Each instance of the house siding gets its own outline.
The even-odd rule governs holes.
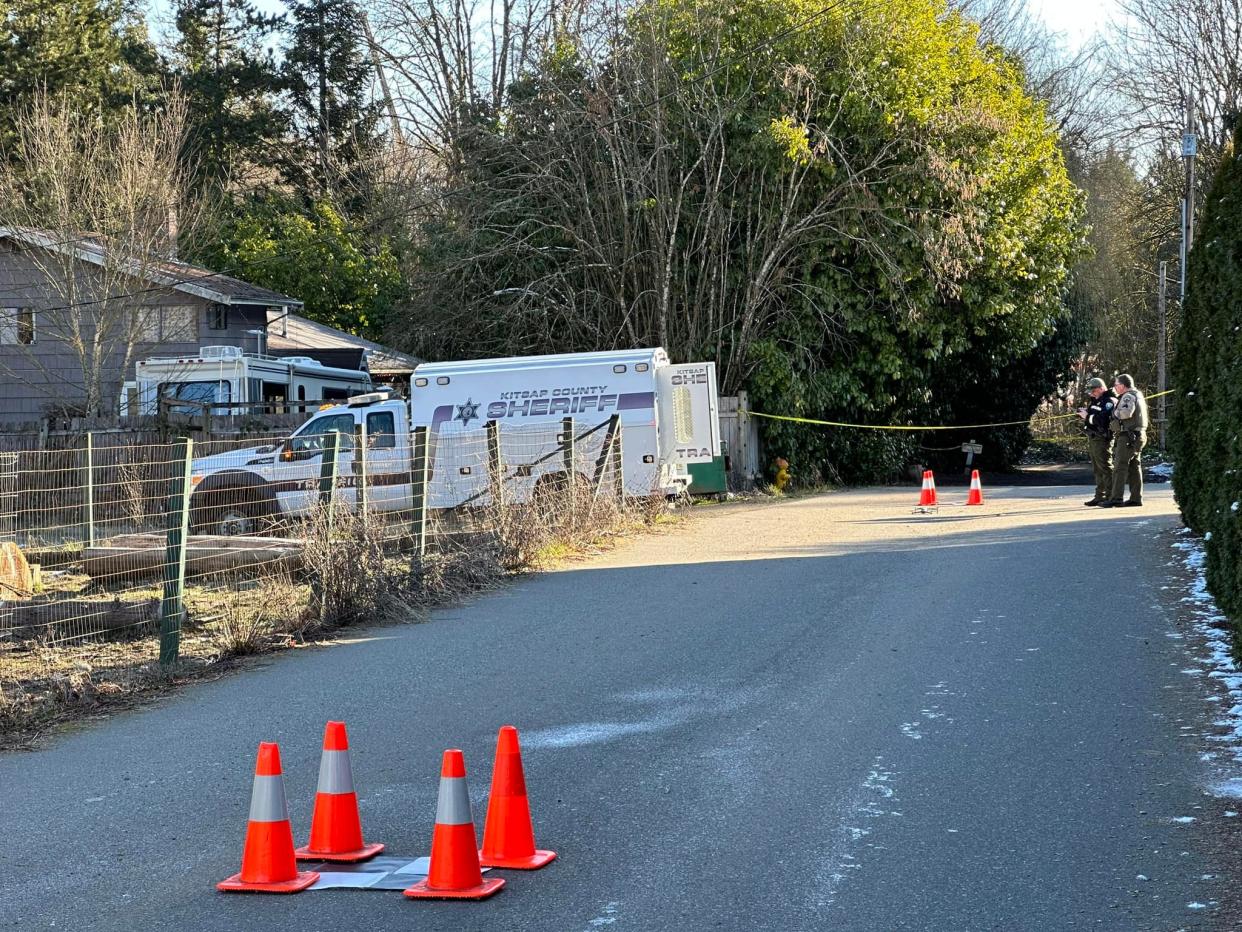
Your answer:
[[[48,311],[41,317],[38,310],[63,307],[65,289],[52,284],[40,264],[8,241],[0,241],[0,308],[21,307],[35,309],[35,342],[31,345],[0,345],[0,424],[26,423],[81,402],[84,397],[82,366],[70,342],[56,335],[69,332],[66,311]],[[136,342],[125,360],[124,339],[103,365],[103,393],[111,405],[117,405],[123,380],[133,377],[134,362],[154,356],[195,356],[202,345],[234,345],[250,353],[258,348],[257,338],[246,331],[266,328],[267,307],[243,305],[228,306],[228,327],[223,330],[210,329],[211,302],[170,289],[156,289],[135,280],[133,308],[145,315],[166,307],[193,307],[195,319],[194,340]],[[87,263],[77,262],[84,280],[92,273]],[[90,321],[82,321],[83,331],[91,339]]]

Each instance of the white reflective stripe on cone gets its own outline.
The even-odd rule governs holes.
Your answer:
[[[276,822],[289,820],[287,805],[283,785],[282,775],[266,776],[255,775],[254,779],[249,819],[253,822]]]
[[[466,780],[460,777],[441,777],[438,798],[436,824],[443,825],[452,825],[473,824],[472,815]]]
[[[354,792],[351,763],[348,750],[325,750],[322,754],[318,780],[318,792],[326,794],[344,794]]]

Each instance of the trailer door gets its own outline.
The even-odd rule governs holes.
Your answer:
[[[710,462],[720,453],[720,437],[715,369],[713,362],[662,366],[657,371],[660,447],[662,459],[668,462],[683,464]]]

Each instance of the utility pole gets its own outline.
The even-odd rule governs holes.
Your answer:
[[[1166,447],[1166,428],[1167,398],[1163,393],[1167,387],[1167,262],[1162,260],[1159,264],[1158,283],[1158,322],[1157,345],[1157,391],[1161,393],[1158,402],[1157,414],[1159,447],[1163,451]]]
[[[1186,126],[1182,139],[1182,157],[1186,164],[1186,190],[1182,205],[1182,228],[1180,288],[1180,301],[1185,302],[1187,283],[1187,266],[1193,243],[1195,200],[1195,162],[1197,151],[1197,137],[1194,131],[1194,104],[1192,99],[1187,103]]]

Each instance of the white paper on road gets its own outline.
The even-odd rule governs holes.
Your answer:
[[[321,876],[308,890],[342,889],[403,890],[423,878],[429,873],[430,857],[411,858],[400,856],[380,856],[358,864],[346,864],[331,862],[308,863],[299,865],[301,869],[317,871]]]

